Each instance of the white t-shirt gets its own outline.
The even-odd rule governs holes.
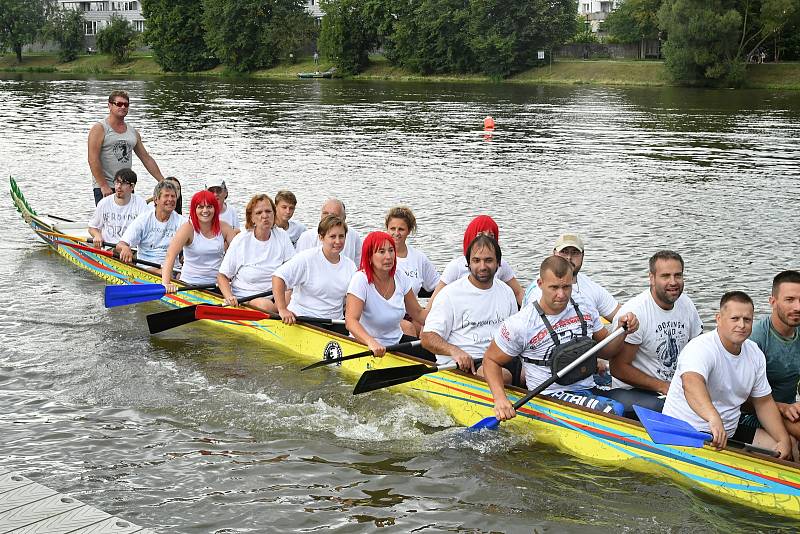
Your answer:
[[[278,268],[273,275],[282,278],[289,289],[293,290],[288,309],[297,315],[333,319],[342,319],[344,301],[351,278],[357,270],[351,259],[341,255],[337,264],[329,263],[320,248],[301,251],[289,261]]]
[[[351,259],[358,268],[360,265],[362,242],[361,237],[357,231],[351,227],[348,227],[344,248],[341,253]],[[302,233],[295,244],[295,248],[297,252],[308,249],[322,246],[316,228],[306,230]]]
[[[272,228],[270,238],[265,241],[261,241],[256,238],[252,230],[240,233],[233,238],[223,259],[219,272],[225,275],[230,280],[233,294],[238,298],[272,289],[272,276],[275,270],[294,256],[294,249],[285,231],[279,228]]]
[[[494,341],[503,352],[513,357],[519,355],[528,358],[540,360],[546,358],[554,344],[549,332],[532,302],[505,320],[495,335]],[[562,344],[575,337],[580,336],[582,331],[580,321],[573,306],[570,302],[559,315],[546,315]],[[542,366],[523,361],[527,388],[533,389],[553,376],[549,365]],[[587,336],[591,337],[593,333],[603,328],[598,311],[589,304],[578,305],[587,325]],[[594,377],[590,376],[580,382],[566,386],[554,383],[544,390],[544,394],[579,389],[591,389],[594,385]]]
[[[288,222],[288,227],[286,230],[294,246],[300,237],[306,230],[306,226],[301,223],[295,221],[290,219]]]
[[[137,216],[123,234],[120,240],[137,249],[137,258],[161,264],[165,257],[170,242],[179,228],[187,219],[173,211],[165,222],[159,221],[156,217],[154,208],[149,208]],[[176,271],[180,269],[180,265],[176,258],[175,267]]]
[[[404,300],[405,296],[411,289],[411,281],[398,269],[394,275],[395,285],[395,290],[389,299],[385,299],[376,289],[373,284],[368,283],[366,275],[363,271],[358,271],[353,275],[346,293],[352,294],[364,302],[360,323],[368,333],[380,343],[385,346],[398,343],[402,336],[400,324],[406,312]]]
[[[226,203],[225,208],[220,214],[219,220],[227,223],[235,230],[240,229],[239,217],[237,211],[231,206]]]
[[[587,302],[596,308],[602,317],[608,317],[617,308],[618,304],[617,300],[604,288],[592,280],[586,275],[579,271],[576,278],[576,282],[572,286],[572,299],[580,306],[585,302]],[[542,294],[535,280],[528,288],[523,299],[523,306],[540,299]]]
[[[474,358],[479,358],[483,356],[500,325],[505,319],[517,312],[517,303],[513,291],[504,283],[495,282],[489,289],[480,289],[471,282],[468,276],[445,286],[434,301],[424,324],[423,332],[435,332],[447,342],[460,348]],[[437,362],[441,364],[449,362],[451,358],[444,356],[437,356]]]
[[[640,346],[632,363],[633,367],[652,377],[666,381],[672,380],[677,364],[678,356],[689,341],[702,333],[703,325],[698,313],[691,299],[684,293],[678,299],[671,310],[663,310],[653,298],[649,288],[627,302],[620,310],[616,317],[620,317],[629,312],[634,313],[639,321],[639,328],[634,332],[626,336],[625,343]],[[612,387],[628,389],[632,387],[624,382],[613,378]]]
[[[687,372],[695,372],[704,377],[709,394],[713,404],[720,416],[729,438],[735,433],[740,416],[740,406],[750,397],[758,398],[771,394],[771,389],[766,376],[766,358],[755,342],[746,339],[739,355],[733,355],[724,348],[716,329],[690,341],[679,356],[677,369],[672,380],[663,410],[664,414],[686,421],[698,431],[710,432],[708,423],[695,412],[686,401],[681,376]]]
[[[440,276],[432,262],[428,259],[426,255],[407,244],[408,251],[406,258],[397,257],[397,269],[402,271],[411,279],[413,292],[416,296],[422,286],[428,291],[432,292],[435,288],[439,281]]]
[[[100,229],[103,241],[113,243],[117,243],[121,238],[127,228],[138,215],[149,209],[151,209],[143,198],[133,194],[127,204],[120,206],[115,201],[115,196],[113,194],[102,199],[97,205],[93,215],[88,223],[89,228]]]
[[[446,284],[450,284],[456,280],[469,275],[469,270],[465,256],[459,256],[449,262],[442,273],[440,280]],[[505,259],[501,260],[500,266],[496,273],[495,278],[507,282],[515,277],[515,273]]]

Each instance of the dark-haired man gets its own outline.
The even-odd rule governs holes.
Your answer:
[[[767,379],[772,389],[772,395],[783,418],[783,422],[789,434],[800,440],[800,402],[796,402],[796,398],[800,376],[800,271],[788,270],[780,273],[774,277],[769,302],[772,309],[771,314],[763,317],[754,323],[750,339],[754,341],[764,353],[766,358]],[[758,426],[756,418],[751,414],[746,414],[739,423],[754,427]]]
[[[558,256],[550,256],[541,263],[538,283],[542,296],[505,320],[495,335],[485,355],[483,364],[485,376],[494,397],[495,414],[500,421],[515,417],[515,410],[505,394],[500,368],[510,362],[513,357],[522,356],[527,388],[532,390],[549,379],[553,375],[552,364],[556,347],[577,338],[589,337],[598,342],[606,338],[609,334],[602,324],[598,310],[589,302],[578,303],[571,298],[573,279],[573,265],[565,258]],[[591,368],[587,375],[569,384],[554,383],[544,390],[543,394],[555,395],[570,402],[583,403],[573,399],[572,392],[580,391],[582,396],[602,396],[603,392],[595,391]],[[638,329],[638,320],[632,312],[620,317],[620,323],[626,326],[630,334]],[[619,350],[622,339],[618,338],[604,348],[597,356],[607,357]],[[605,399],[607,405],[610,409],[611,401]]]
[[[112,194],[114,186],[114,178],[118,170],[132,167],[132,156],[135,152],[147,171],[160,183],[164,178],[156,162],[144,147],[139,132],[124,121],[129,111],[130,99],[126,91],[112,91],[108,99],[109,115],[101,122],[95,123],[90,131],[88,139],[88,161],[93,180],[95,203],[98,204],[101,199]]]
[[[754,310],[752,299],[742,291],[730,291],[722,296],[716,319],[717,328],[690,341],[680,354],[676,371],[670,385],[663,413],[687,422],[697,430],[712,433],[712,445],[720,449],[724,448],[729,437],[779,452],[781,458],[791,458],[793,446],[772,396],[766,373],[765,355],[754,342],[748,339],[752,330]],[[742,405],[749,399],[763,427],[758,429],[746,428],[738,424]]]
[[[431,352],[445,357],[439,358],[439,363],[445,363],[451,359],[456,361],[462,370],[476,373],[474,359],[482,357],[501,322],[517,311],[517,302],[513,291],[506,283],[495,283],[494,278],[501,262],[501,248],[494,238],[480,234],[468,245],[467,255],[470,274],[445,286],[432,305],[421,334],[422,346]],[[512,374],[504,369],[504,382],[512,383]],[[479,376],[484,375],[479,368]]]
[[[125,168],[118,171],[114,179],[115,194],[104,198],[97,204],[95,211],[88,224],[88,230],[93,240],[95,247],[100,248],[103,242],[118,243],[126,229],[139,214],[149,209],[144,199],[133,192],[137,181],[137,176],[133,170]]]
[[[628,336],[620,352],[613,357],[610,363],[613,378],[612,387],[605,395],[621,402],[625,407],[625,416],[635,418],[634,404],[658,411],[662,409],[665,397],[676,368],[679,353],[689,341],[702,333],[703,325],[695,306],[684,290],[684,261],[678,253],[668,250],[660,250],[649,259],[649,288],[629,301],[621,308],[620,313],[633,312],[641,322],[637,332]]]

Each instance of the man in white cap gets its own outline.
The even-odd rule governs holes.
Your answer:
[[[615,298],[604,288],[592,280],[581,271],[584,258],[584,242],[578,234],[561,234],[556,241],[552,254],[565,258],[573,265],[573,275],[572,298],[579,304],[586,302],[590,304],[609,322],[613,319],[620,307]],[[541,290],[535,282],[526,291],[523,301],[523,306],[541,298]]]
[[[221,211],[219,215],[220,220],[228,223],[235,231],[240,231],[239,217],[237,211],[231,206],[227,205],[226,201],[228,197],[228,192],[226,184],[224,180],[216,180],[207,185],[206,189],[215,195],[220,206]]]

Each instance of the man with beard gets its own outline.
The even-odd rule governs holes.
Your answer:
[[[621,350],[611,361],[612,387],[605,395],[622,403],[625,408],[625,417],[636,418],[632,406],[636,404],[657,411],[661,411],[675,371],[679,353],[691,339],[701,334],[703,327],[700,317],[691,299],[684,292],[684,261],[678,253],[663,249],[649,259],[649,288],[629,301],[621,308],[620,313],[633,312],[639,318],[640,328],[636,333],[628,335]]]
[[[750,337],[766,355],[767,378],[773,392],[773,397],[783,418],[783,422],[788,432],[795,438],[800,438],[800,402],[795,402],[800,378],[800,271],[788,270],[775,275],[769,300],[772,311],[770,315],[763,317],[754,324]],[[759,426],[758,421],[753,414],[745,414],[739,424],[755,429]]]
[[[729,438],[774,450],[784,459],[791,459],[795,447],[783,424],[781,415],[772,396],[766,373],[765,355],[754,342],[748,338],[752,332],[754,311],[752,298],[740,291],[729,291],[722,296],[716,319],[717,328],[690,341],[680,355],[676,371],[671,382],[663,409],[663,414],[688,422],[694,429],[712,434],[711,444],[720,450],[725,447]],[[746,401],[752,405],[763,427],[755,430],[745,429],[739,424],[741,407]]]
[[[506,283],[495,283],[494,279],[501,260],[501,250],[497,241],[489,236],[480,233],[467,247],[467,257],[470,274],[445,286],[434,301],[425,322],[421,336],[422,346],[434,354],[440,355],[438,364],[445,363],[451,359],[456,361],[460,369],[475,374],[475,358],[481,358],[502,321],[517,311],[517,302],[513,291]],[[512,373],[507,369],[503,369],[504,383],[512,383]],[[482,369],[478,369],[477,374],[483,376]]]
[[[573,274],[572,297],[578,304],[588,302],[595,307],[603,318],[611,323],[620,306],[614,297],[604,288],[592,280],[585,274],[580,272],[584,259],[584,243],[580,236],[573,234],[562,234],[557,239],[552,254],[567,259],[573,266]],[[541,290],[535,282],[526,291],[523,301],[523,306],[541,298]]]
[[[500,368],[517,356],[522,357],[527,389],[533,389],[551,378],[555,370],[553,366],[558,363],[555,356],[560,356],[558,347],[589,337],[596,342],[602,341],[610,334],[602,325],[598,311],[588,302],[578,303],[571,298],[573,275],[573,266],[567,259],[557,256],[550,256],[542,262],[537,283],[541,290],[541,297],[505,320],[497,331],[485,354],[483,365],[486,379],[493,394],[496,417],[502,421],[514,417],[516,413],[504,390]],[[603,398],[604,393],[595,389],[591,369],[584,372],[570,373],[545,389],[542,394],[607,412],[612,410],[617,413],[617,403]],[[625,326],[629,335],[638,329],[638,320],[633,313],[628,312],[618,316],[619,323]],[[607,357],[619,350],[622,340],[620,336],[599,352],[599,356]]]

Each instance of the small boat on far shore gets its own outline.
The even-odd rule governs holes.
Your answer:
[[[323,78],[328,79],[332,78],[333,74],[337,69],[333,68],[329,70],[322,72],[318,71],[312,72],[301,72],[296,75],[300,78]]]

